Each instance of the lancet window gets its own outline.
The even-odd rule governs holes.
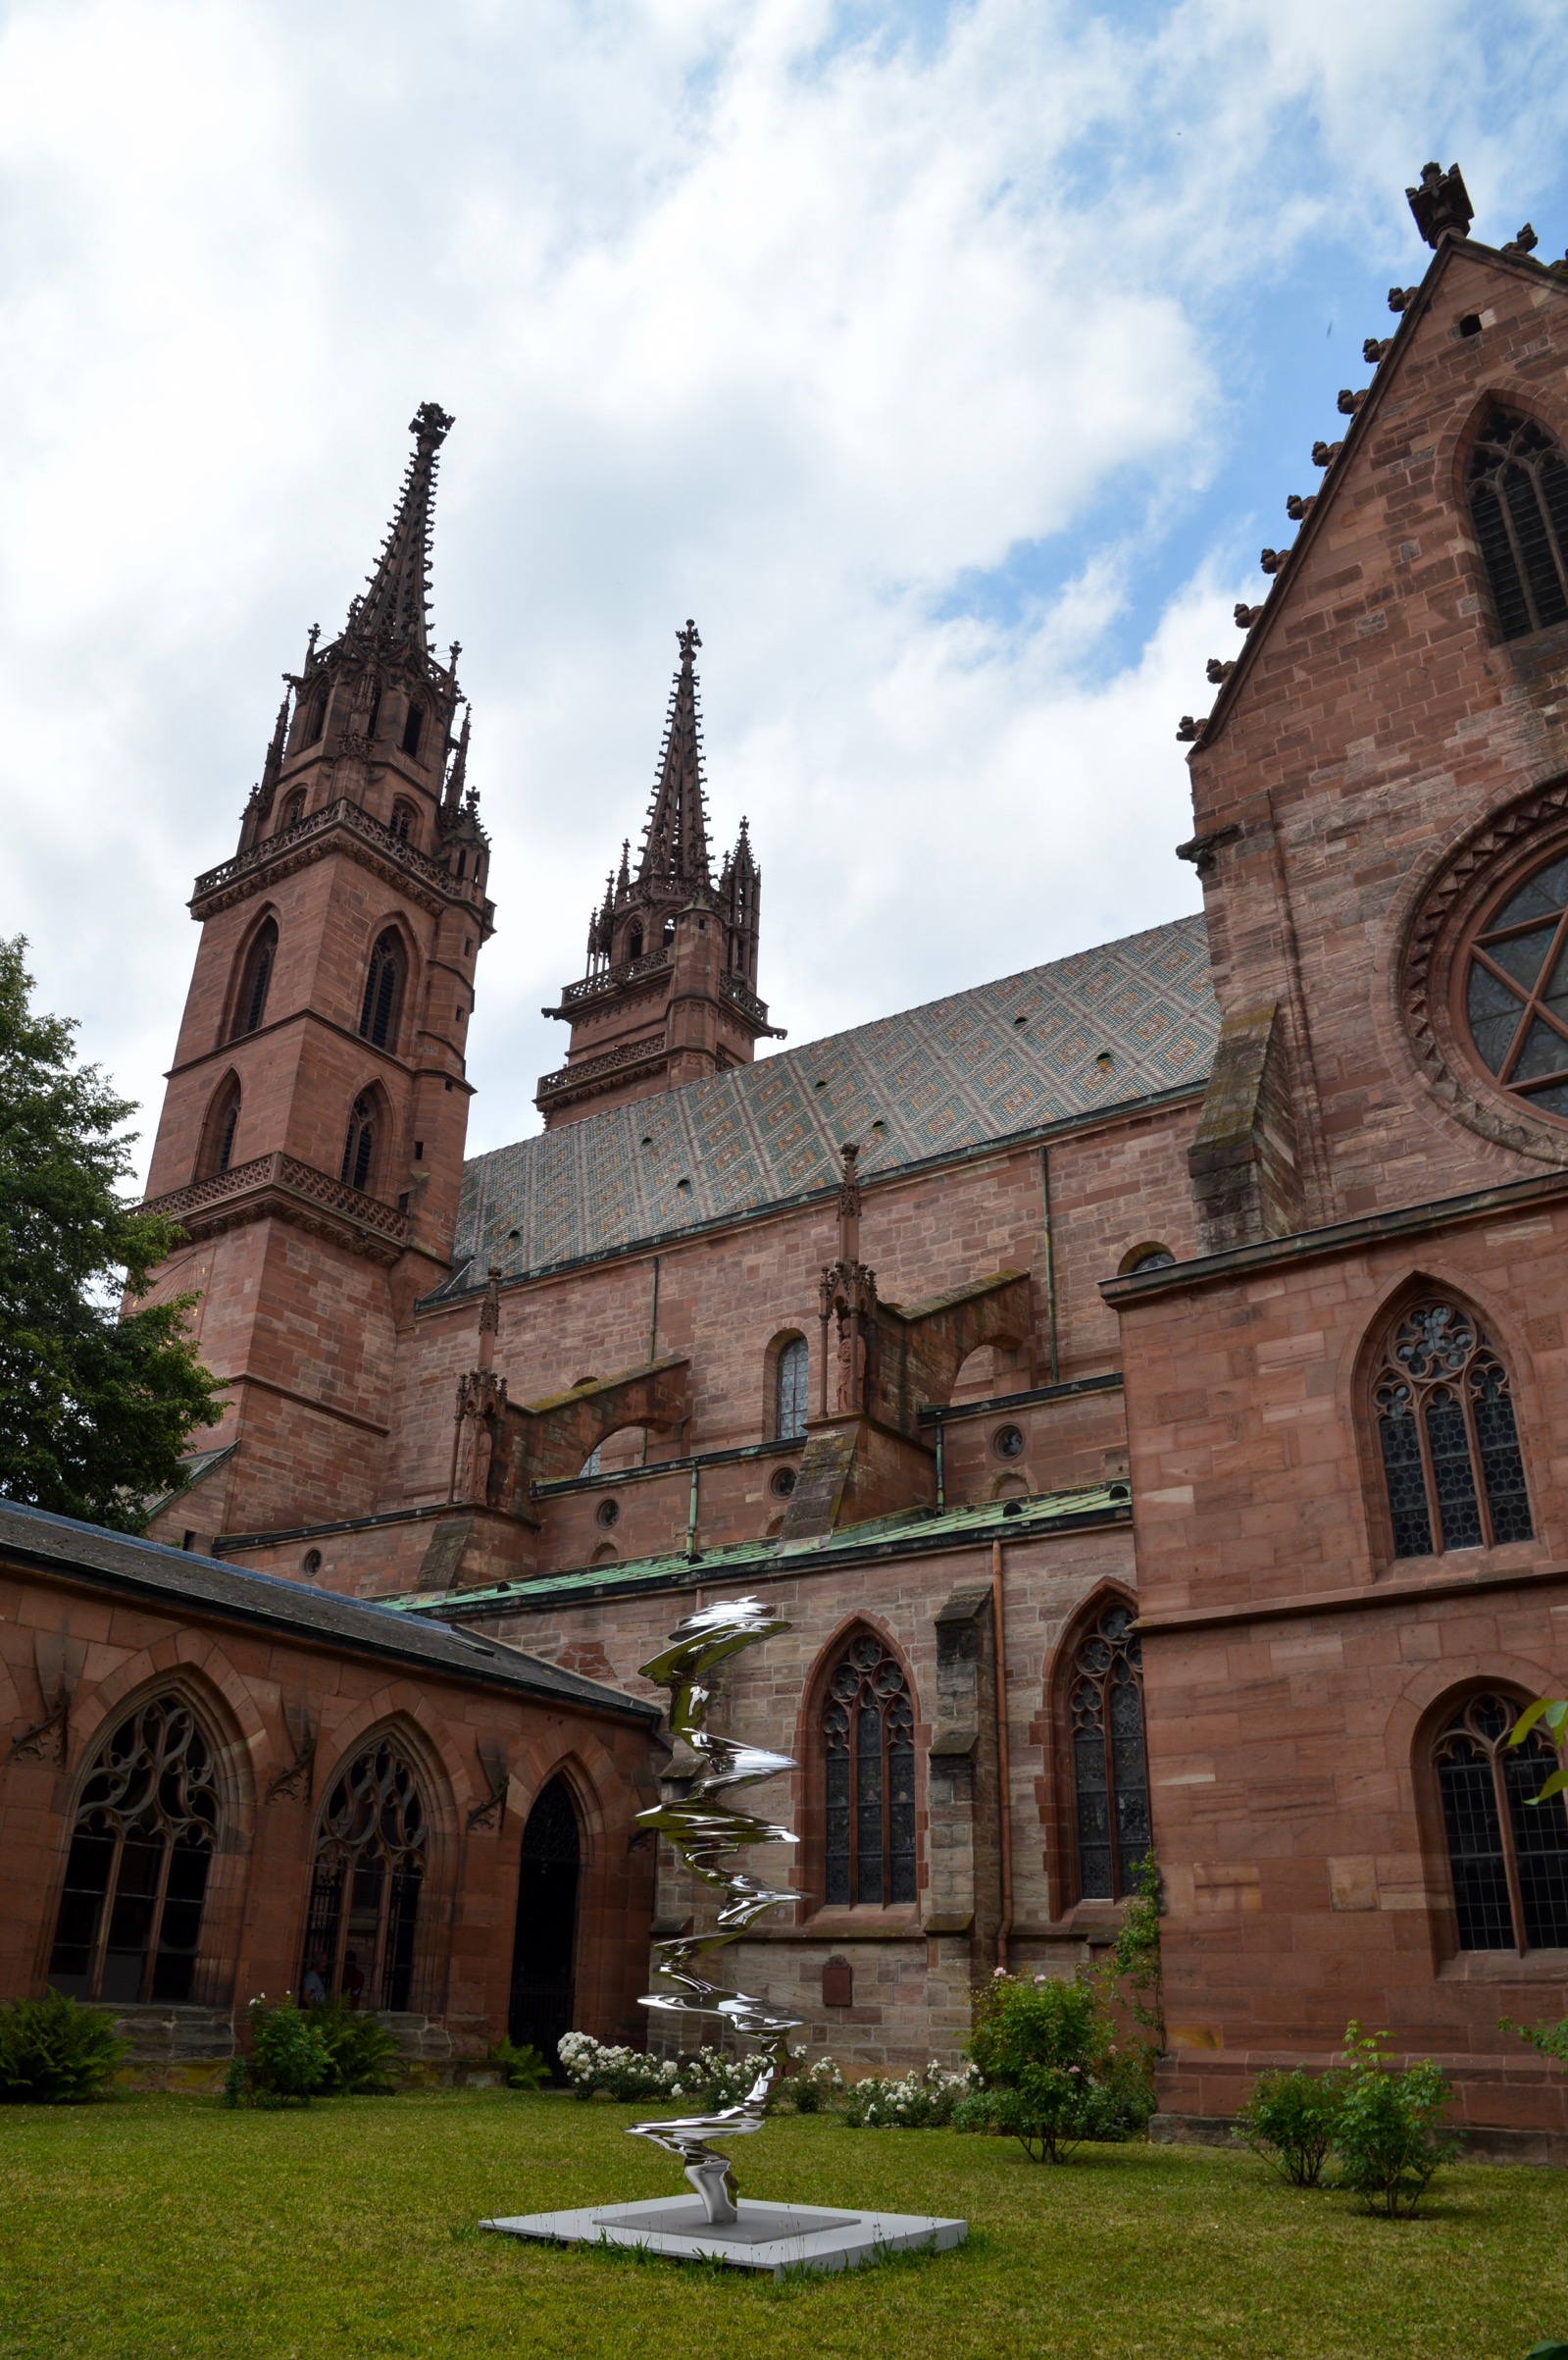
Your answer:
[[[244,1037],[259,1029],[264,1020],[278,938],[276,922],[269,917],[258,929],[245,955],[235,1001],[232,1037]]]
[[[121,2003],[188,2001],[193,1990],[206,1887],[220,1824],[220,1803],[210,1746],[192,1711],[176,1695],[145,1702],[117,1727],[94,1762],[78,1804],[48,1972],[50,1986],[74,1998]]]
[[[377,1049],[394,1048],[404,976],[405,956],[402,940],[395,928],[387,928],[376,942],[368,970],[359,1030]]]
[[[1140,1643],[1134,1630],[1135,1609],[1122,1599],[1106,1605],[1073,1651],[1068,1691],[1076,1811],[1080,1898],[1116,1900],[1133,1890],[1138,1867],[1149,1854],[1152,1842],[1144,1734]]]
[[[786,1340],[778,1349],[775,1360],[773,1414],[774,1438],[781,1440],[797,1439],[805,1435],[808,1411],[809,1350],[805,1339],[797,1336]]]
[[[425,722],[425,712],[421,705],[414,703],[408,707],[401,743],[401,751],[412,758],[418,756],[422,740]]]
[[[1556,439],[1535,420],[1497,406],[1489,414],[1467,469],[1470,510],[1502,636],[1507,641],[1568,620],[1568,464]]]
[[[831,1906],[911,1904],[916,1898],[914,1711],[906,1677],[897,1661],[880,1639],[868,1632],[851,1641],[829,1681],[822,1712],[821,1735],[825,1758],[825,1830],[824,1900]]]
[[[1539,1805],[1533,1799],[1559,1765],[1558,1755],[1539,1727],[1519,1748],[1507,1743],[1522,1703],[1492,1692],[1472,1697],[1444,1724],[1433,1750],[1452,1879],[1460,1950],[1568,1949],[1568,1816],[1561,1793]]]
[[[238,1078],[230,1075],[215,1097],[206,1121],[197,1177],[206,1178],[216,1176],[228,1170],[233,1159],[233,1152],[242,1100]]]
[[[407,2009],[413,1985],[419,1910],[427,1869],[427,1817],[415,1771],[391,1739],[383,1738],[358,1755],[330,1790],[318,1834],[301,1977],[316,1974],[329,1993],[343,1993],[355,2005],[392,2010]]]
[[[1533,1529],[1508,1371],[1472,1314],[1449,1302],[1430,1300],[1403,1313],[1389,1335],[1374,1385],[1374,1398],[1395,1558],[1418,1557],[1531,1538]]]
[[[400,799],[393,804],[391,816],[391,832],[402,842],[409,843],[417,818],[414,806],[406,800]]]
[[[376,1103],[370,1092],[356,1098],[348,1123],[340,1174],[341,1181],[363,1192],[368,1190],[374,1167],[376,1139]]]

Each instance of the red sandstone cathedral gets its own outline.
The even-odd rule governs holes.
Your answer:
[[[145,1543],[0,1508],[8,1899],[0,1985],[110,2000],[171,2076],[228,2050],[235,2008],[311,1971],[383,2008],[430,2071],[459,2071],[500,2032],[637,2039],[647,1944],[703,1906],[635,1824],[670,1758],[640,1666],[695,1603],[760,1590],[791,1630],[734,1666],[716,1707],[730,1730],[796,1757],[799,1908],[742,1944],[738,1977],[799,2013],[812,2045],[867,2067],[950,2055],[966,2035],[970,1987],[999,1965],[1066,1973],[1104,1945],[1151,1843],[1164,1880],[1164,2127],[1190,2133],[1233,2112],[1263,2066],[1329,2059],[1352,2014],[1450,2068],[1472,2134],[1500,2153],[1568,2155],[1564,2078],[1497,2026],[1562,2014],[1568,1964],[1568,1814],[1529,1803],[1556,1757],[1503,1742],[1518,1706],[1568,1671],[1568,265],[1474,241],[1460,174],[1429,167],[1410,202],[1433,258],[1393,311],[1295,518],[1203,720],[1187,720],[1203,914],[788,1051],[759,993],[760,877],[744,822],[721,861],[705,809],[693,625],[683,629],[652,811],[592,910],[585,972],[560,994],[566,1057],[538,1086],[541,1134],[465,1161],[467,1038],[494,904],[456,665],[429,645],[427,588],[441,410],[426,404],[389,539],[338,637],[306,647],[230,858],[195,881],[196,961],[148,1190],[186,1233],[161,1283],[197,1294],[200,1348],[229,1406]]]

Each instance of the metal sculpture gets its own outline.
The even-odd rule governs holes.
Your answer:
[[[711,1690],[706,1681],[715,1667],[746,1647],[790,1628],[755,1598],[704,1607],[677,1626],[664,1653],[642,1667],[643,1676],[671,1690],[671,1734],[696,1757],[698,1768],[667,1779],[668,1799],[638,1816],[638,1824],[667,1838],[696,1877],[726,1895],[712,1930],[666,1939],[655,1945],[663,1987],[644,1996],[640,2005],[677,2016],[715,2016],[728,2023],[742,2041],[762,2043],[765,2061],[742,2100],[705,2115],[632,2125],[630,2134],[647,2138],[681,2160],[712,2225],[733,2224],[738,2219],[733,2172],[728,2156],[711,2151],[711,2141],[756,2131],[763,2126],[768,2095],[786,2059],[787,2036],[803,2021],[779,2014],[764,2000],[711,1981],[700,1969],[768,1911],[802,1897],[791,1890],[770,1886],[736,1864],[743,1846],[798,1841],[791,1830],[733,1807],[734,1791],[796,1768],[791,1758],[712,1733],[705,1724]]]

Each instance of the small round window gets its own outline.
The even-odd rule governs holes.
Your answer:
[[[1568,855],[1559,854],[1488,915],[1470,943],[1465,978],[1465,1010],[1471,1042],[1480,1059],[1496,1081],[1533,1109],[1568,1119]]]
[[[597,1523],[602,1527],[608,1528],[613,1526],[618,1522],[621,1512],[620,1503],[614,1497],[601,1500],[596,1511]]]
[[[997,1456],[1005,1460],[1013,1460],[1022,1455],[1025,1449],[1025,1439],[1022,1429],[1012,1423],[999,1428],[992,1437],[992,1447]]]
[[[791,1496],[796,1486],[796,1471],[793,1466],[785,1465],[777,1469],[772,1476],[770,1487],[775,1497],[787,1498]]]

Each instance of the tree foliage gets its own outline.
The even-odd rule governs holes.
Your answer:
[[[1152,2107],[1142,2055],[1120,2050],[1102,1995],[1091,1977],[1014,1976],[999,1972],[975,1994],[975,2027],[967,2051],[982,2076],[983,2087],[960,2102],[952,2119],[960,2129],[994,2131],[1017,2138],[1035,2161],[1063,2162],[1084,2140],[1115,2140],[1143,2126]]]
[[[73,1022],[33,1011],[23,939],[0,941],[0,1491],[22,1503],[133,1531],[143,1526],[148,1502],[180,1483],[180,1454],[196,1429],[216,1422],[215,1381],[197,1360],[185,1323],[194,1297],[179,1296],[121,1311],[121,1292],[134,1306],[181,1233],[173,1221],[134,1210],[117,1191],[131,1169],[130,1103],[117,1096],[97,1067],[76,1061]]]
[[[82,2104],[102,2094],[130,2044],[116,2033],[112,2015],[51,1990],[43,2000],[23,1999],[0,2007],[0,2103]]]

